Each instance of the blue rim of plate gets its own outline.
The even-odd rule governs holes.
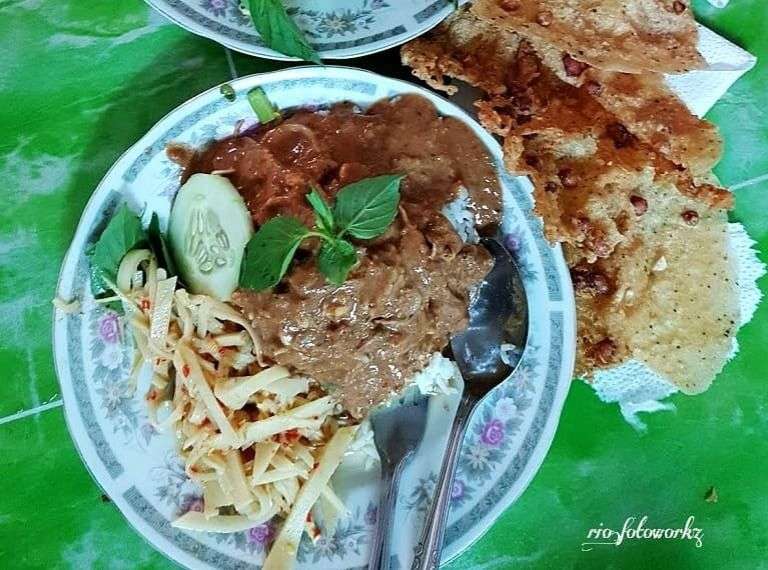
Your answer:
[[[529,182],[524,179],[514,178],[503,172],[501,150],[495,140],[454,104],[419,86],[352,68],[310,66],[244,77],[230,83],[241,98],[256,85],[268,92],[300,88],[305,90],[329,83],[352,94],[356,92],[380,98],[406,93],[418,93],[434,101],[441,113],[459,117],[471,126],[493,154],[505,192],[510,191],[516,207],[522,210],[528,232],[534,237],[533,254],[541,260],[541,271],[529,277],[526,285],[535,284],[535,292],[546,305],[547,336],[536,341],[551,348],[537,378],[541,391],[532,420],[509,464],[475,506],[448,527],[444,561],[455,557],[481,537],[504,510],[515,501],[532,479],[551,444],[572,375],[575,350],[575,308],[569,274],[559,247],[551,247],[543,237],[540,219],[533,213]],[[215,566],[254,567],[197,541],[192,537],[171,527],[167,519],[132,485],[116,493],[113,485],[123,468],[103,434],[88,394],[84,369],[81,315],[63,316],[54,311],[53,330],[55,363],[62,391],[67,425],[83,461],[96,481],[112,498],[133,527],[160,551],[175,561],[190,566],[205,563]],[[88,241],[117,204],[124,199],[123,193],[109,183],[115,179],[129,185],[140,170],[183,130],[210,113],[227,105],[216,86],[189,100],[164,117],[116,162],[99,185],[86,206],[71,246],[64,259],[57,289],[58,295],[66,299],[87,288],[87,269],[83,252]],[[537,309],[529,306],[533,317]],[[511,384],[514,376],[503,384]]]
[[[280,61],[299,61],[296,58],[284,55],[265,46],[258,34],[244,26],[240,28],[236,27],[234,21],[238,14],[232,12],[236,7],[225,9],[219,14],[207,14],[203,12],[203,1],[187,0],[144,0],[153,8],[168,19],[183,28],[195,34],[213,40],[230,49],[245,54]],[[455,9],[454,0],[424,0],[424,5],[407,13],[399,10],[400,20],[385,29],[373,34],[365,34],[350,38],[339,38],[334,41],[319,41],[310,38],[310,42],[323,59],[346,59],[370,55],[400,45],[425,33],[439,24]],[[235,6],[238,0],[225,0]],[[394,2],[399,0],[388,0]]]

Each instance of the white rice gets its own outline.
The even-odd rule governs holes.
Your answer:
[[[419,372],[413,377],[412,382],[416,384],[421,393],[425,395],[444,394],[448,395],[457,392],[456,388],[457,380],[460,380],[460,373],[456,364],[436,351],[431,357],[429,362],[426,367]]]
[[[461,187],[457,198],[444,206],[441,212],[448,220],[465,243],[478,243],[479,236],[476,230],[476,224],[474,215],[469,208],[469,196],[466,188]]]

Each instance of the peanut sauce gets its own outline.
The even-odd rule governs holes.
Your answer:
[[[278,214],[295,216],[311,227],[315,217],[305,197],[312,185],[330,202],[341,187],[361,179],[382,174],[402,173],[400,213],[384,235],[372,241],[355,240],[360,262],[341,286],[330,285],[316,269],[312,253],[319,245],[310,241],[297,255],[284,280],[269,292],[236,291],[233,300],[262,336],[264,355],[270,360],[317,381],[340,398],[346,409],[358,418],[399,391],[426,363],[433,352],[442,350],[452,334],[466,327],[470,291],[492,268],[492,259],[483,247],[464,244],[440,210],[465,187],[471,212],[479,226],[489,226],[499,221],[500,192],[493,162],[483,144],[467,125],[455,118],[439,117],[431,102],[414,94],[380,101],[364,112],[347,102],[321,110],[302,109],[281,120],[213,143],[187,161],[186,174],[217,171],[228,177],[244,198],[257,226]]]

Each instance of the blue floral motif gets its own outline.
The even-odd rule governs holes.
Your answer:
[[[378,506],[372,502],[370,502],[366,510],[364,517],[365,524],[370,526],[374,526],[377,524],[378,516]]]
[[[221,17],[225,15],[230,5],[228,0],[202,0],[200,5],[203,9],[212,15],[216,17]]]
[[[163,465],[153,468],[150,473],[150,477],[158,483],[155,492],[155,497],[163,504],[173,507],[177,517],[192,510],[197,511],[202,511],[203,505],[200,489],[188,478],[181,460],[173,451],[166,455]]]
[[[532,405],[532,397],[535,392],[535,371],[539,364],[536,357],[537,347],[528,346],[525,355],[513,377],[498,390],[493,391],[482,407],[475,416],[466,436],[467,440],[462,448],[458,469],[459,480],[483,483],[491,479],[494,469],[501,465],[505,456],[509,451],[516,435],[522,426],[522,412]]]
[[[357,7],[330,11],[287,6],[286,11],[296,22],[308,37],[329,39],[336,38],[342,38],[363,30],[369,30],[376,20],[376,11],[390,7],[389,3],[383,0],[365,0]],[[205,10],[218,17],[227,15],[230,22],[244,26],[252,26],[250,18],[241,6],[246,3],[241,0],[233,0],[229,12],[219,6],[224,0],[203,0],[202,5]]]
[[[93,377],[94,389],[100,400],[100,406],[112,427],[114,433],[120,433],[126,436],[132,436],[139,426],[139,411],[135,397],[135,387],[129,381],[131,352],[129,343],[124,343],[125,331],[123,321],[116,312],[99,306],[89,314],[89,324],[91,360],[94,366]]]
[[[456,477],[454,480],[451,493],[451,505],[454,509],[460,507],[473,498],[475,489],[460,477]]]
[[[528,283],[537,280],[537,274],[532,262],[532,258],[537,257],[537,252],[530,252],[530,240],[526,236],[522,227],[514,226],[507,231],[504,235],[504,245],[512,254],[518,267],[523,282]]]
[[[433,471],[425,478],[420,478],[405,503],[406,510],[411,513],[415,513],[419,515],[425,514],[431,503],[435,488],[437,476]]]

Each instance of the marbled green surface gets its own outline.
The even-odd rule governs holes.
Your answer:
[[[160,117],[191,96],[232,76],[232,65],[238,75],[274,69],[278,64],[226,53],[220,46],[167,24],[138,0],[119,2],[0,0],[0,175],[3,206],[0,210],[0,477],[0,568],[164,568],[172,566],[132,531],[112,504],[104,500],[76,453],[64,424],[50,348],[51,306],[58,268],[86,199],[113,161]],[[625,423],[615,407],[602,404],[587,385],[574,383],[550,454],[529,489],[478,543],[450,566],[450,570],[525,568],[768,568],[768,398],[765,348],[768,344],[768,309],[764,305],[739,336],[742,349],[709,391],[700,397],[672,397],[678,410],[647,416],[648,432],[640,435]],[[763,252],[768,252],[768,5],[764,0],[732,0],[728,9],[716,10],[702,1],[695,3],[701,20],[762,58],[756,69],[739,81],[709,115],[723,131],[727,150],[717,172],[722,180],[737,187],[734,219],[743,222]],[[646,516],[654,527],[677,527],[691,514],[703,532],[703,548],[682,541],[644,541],[580,552],[588,528],[600,525],[619,527],[628,516]],[[393,52],[346,63],[403,76]],[[718,489],[718,503],[707,503],[703,495],[712,484]]]

